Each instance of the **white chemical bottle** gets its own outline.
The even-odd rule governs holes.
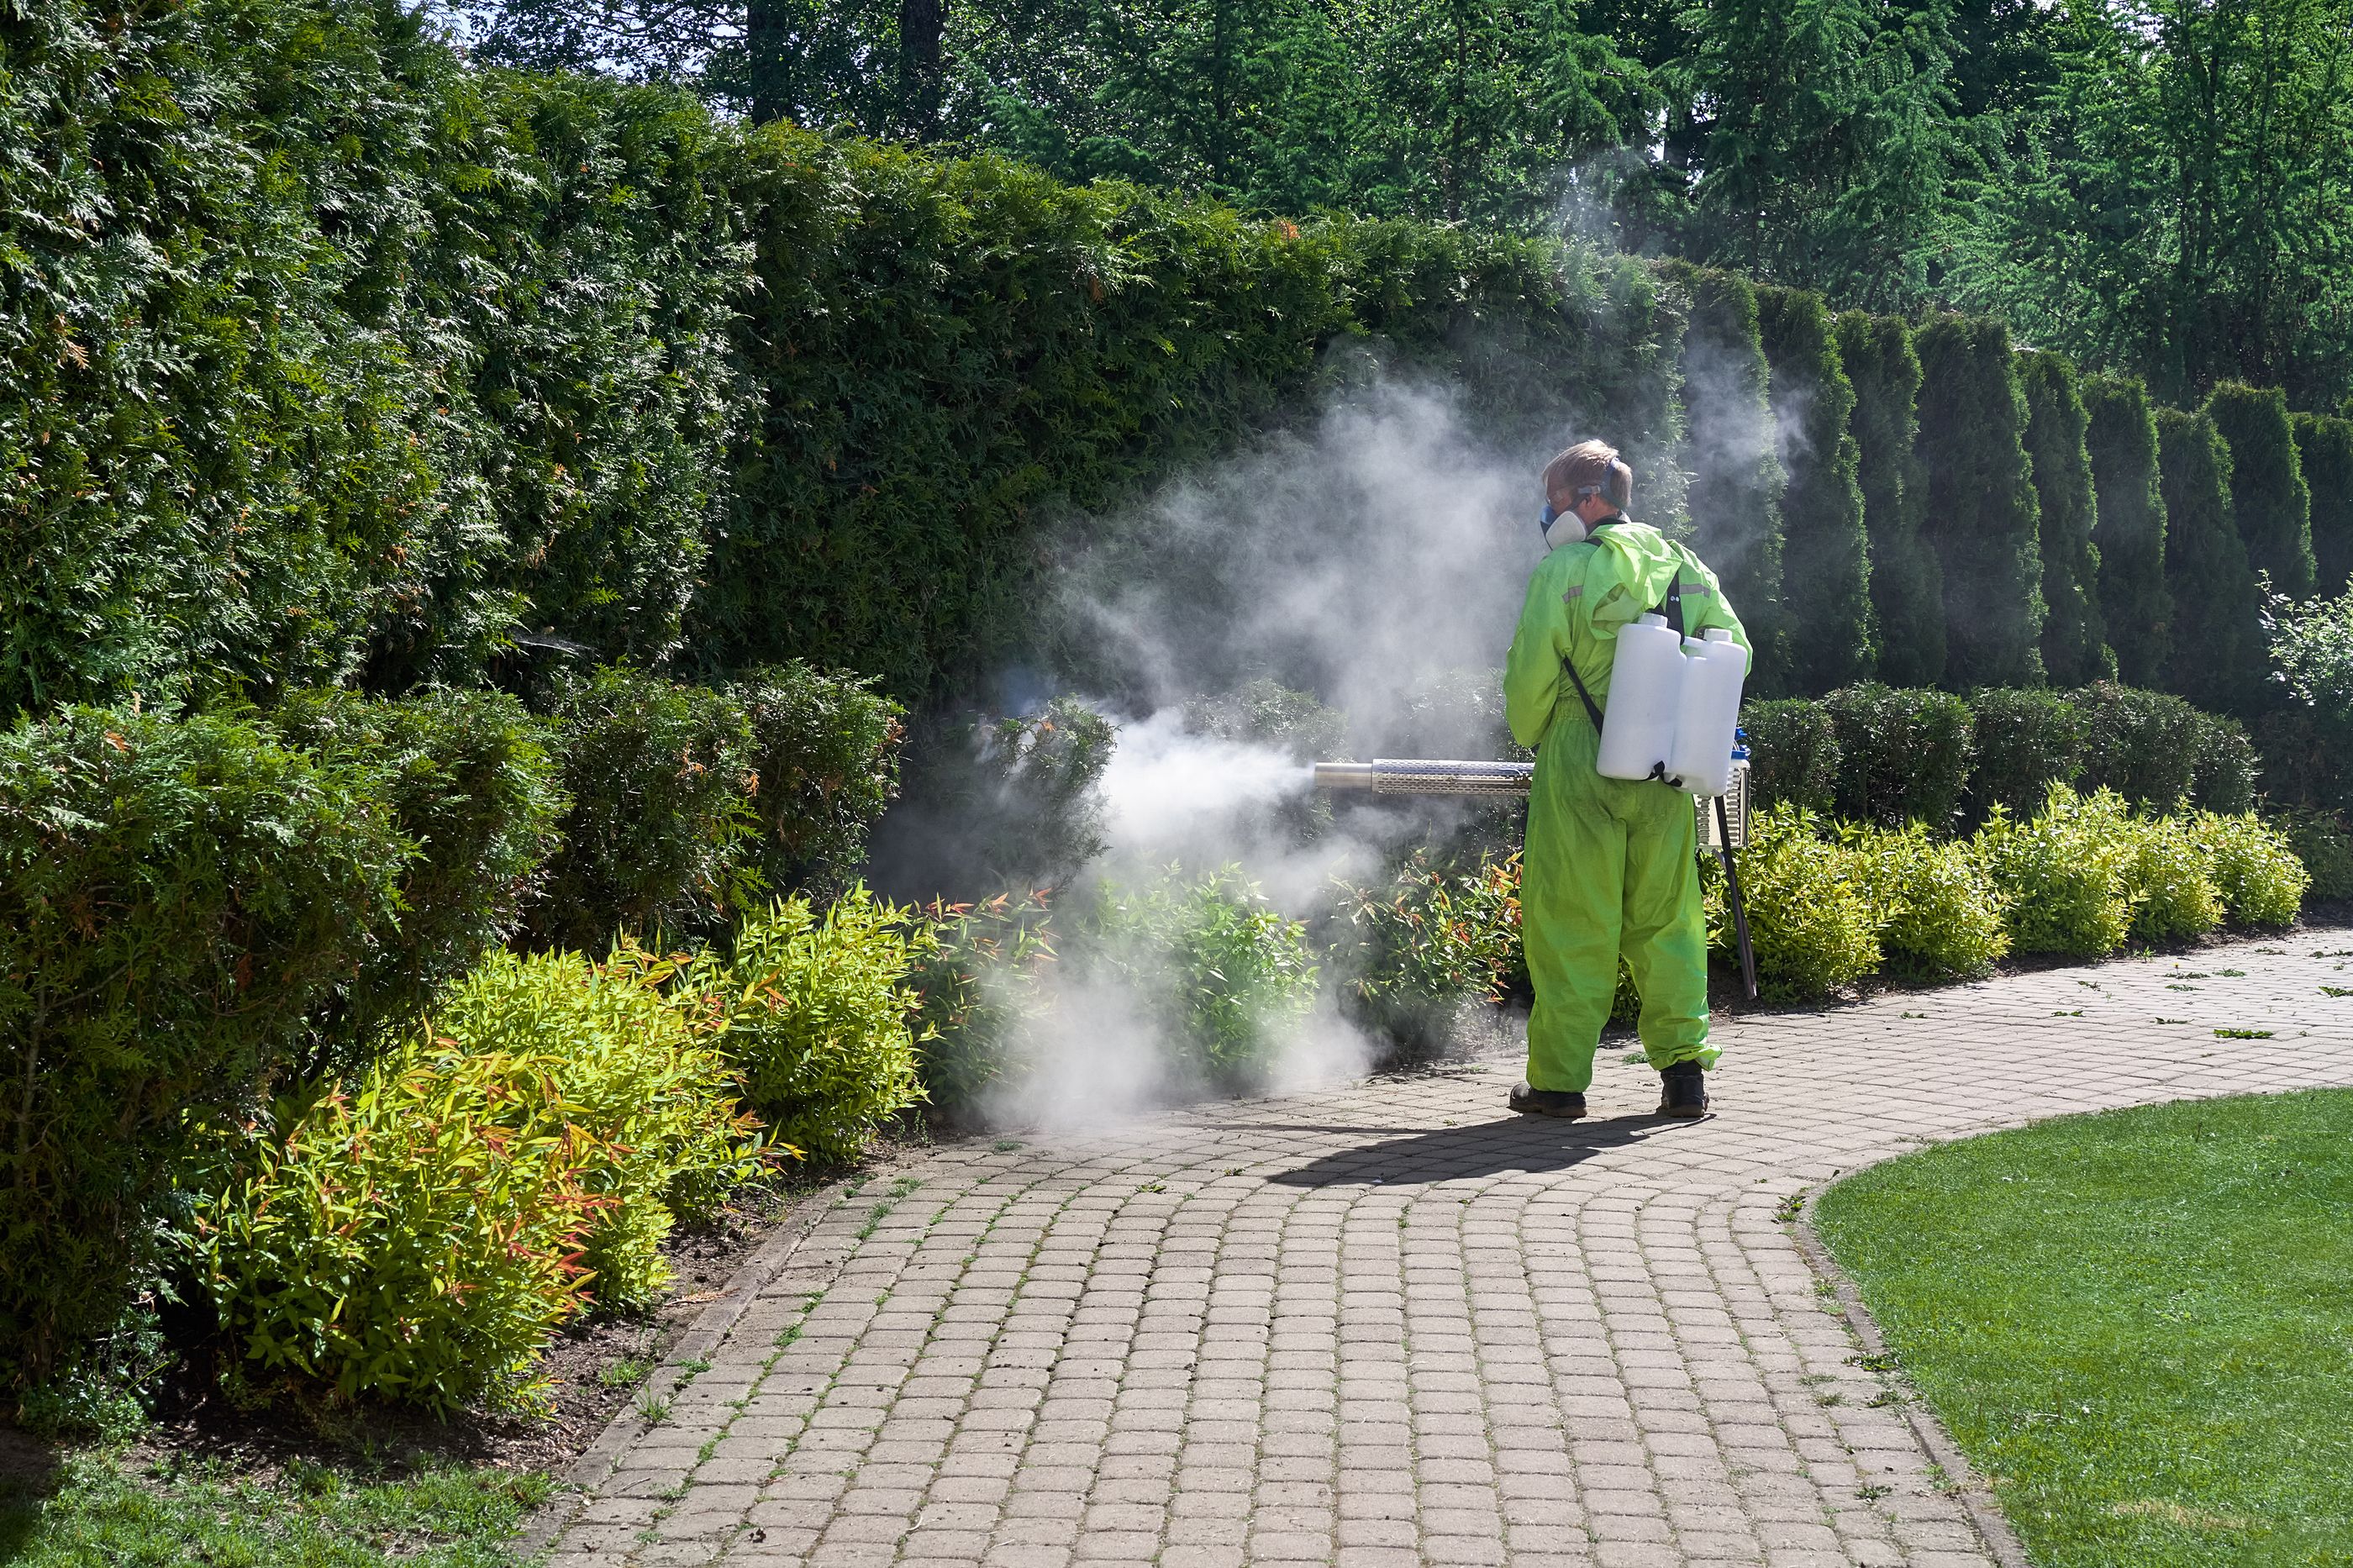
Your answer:
[[[1646,779],[1664,764],[1674,739],[1686,660],[1682,648],[1683,639],[1659,614],[1645,614],[1620,630],[1596,767],[1602,776],[1632,780]]]
[[[1703,638],[1685,639],[1681,649],[1684,656],[1674,731],[1666,759],[1666,775],[1682,780],[1682,787],[1703,798],[1722,795],[1728,785],[1747,655],[1724,628],[1709,628]]]

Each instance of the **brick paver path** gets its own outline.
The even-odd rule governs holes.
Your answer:
[[[1791,1194],[1906,1147],[2064,1110],[2353,1080],[2353,1004],[2319,989],[2351,983],[2350,934],[2322,931],[2172,960],[2063,970],[1820,1014],[1758,1016],[1725,1026],[1718,1115],[1697,1125],[1653,1121],[1656,1077],[1606,1054],[1592,1121],[1568,1125],[1510,1118],[1502,1105],[1515,1063],[1368,1082],[1314,1096],[1208,1105],[1083,1139],[950,1146],[840,1196],[772,1271],[713,1310],[738,1313],[655,1380],[691,1377],[659,1424],[625,1420],[583,1464],[595,1490],[555,1521],[557,1568],[629,1563],[1056,1565],[1082,1563],[1598,1565],[1681,1563],[1987,1565],[1995,1560],[1856,1348],[1778,1212]],[[2221,1039],[2217,1027],[2272,1028],[2268,1040]]]

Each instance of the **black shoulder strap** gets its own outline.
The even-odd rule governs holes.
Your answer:
[[[1603,727],[1603,713],[1591,696],[1570,659],[1565,657],[1563,661],[1564,667],[1597,732]]]
[[[1679,561],[1665,596],[1651,613],[1662,615],[1671,628],[1681,637],[1686,635],[1682,606],[1682,568]]]

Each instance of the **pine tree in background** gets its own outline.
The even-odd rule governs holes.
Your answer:
[[[1837,319],[1836,331],[1841,361],[1855,394],[1850,426],[1859,447],[1857,472],[1868,542],[1869,586],[1878,637],[1877,678],[1892,685],[1909,688],[1938,685],[1947,661],[1940,567],[1921,530],[1926,482],[1918,463],[1916,404],[1921,374],[1908,324],[1900,318],[1849,312]]]
[[[1945,315],[1931,319],[1914,334],[1923,375],[1918,403],[1918,449],[1926,481],[1923,528],[1941,566],[1948,657],[1944,683],[1955,690],[1981,686],[2037,686],[2044,680],[2039,645],[2044,621],[2037,502],[2022,438],[2027,415],[2005,326],[1996,320]]]
[[[1784,542],[1783,576],[1792,679],[1800,692],[1819,693],[1872,678],[1876,663],[1857,440],[1849,427],[1856,394],[1842,367],[1830,314],[1819,294],[1765,285],[1757,289],[1761,340],[1770,370],[1770,394],[1781,458],[1788,478],[1781,502]]]
[[[2293,416],[2293,427],[2302,469],[2311,498],[2311,533],[2318,590],[2331,597],[2348,592],[2348,578],[2353,576],[2353,420],[2300,413]]]
[[[1691,476],[1686,498],[1697,550],[1715,572],[1752,640],[1756,655],[1747,689],[1762,699],[1788,693],[1791,673],[1783,590],[1784,545],[1778,501],[1785,479],[1776,455],[1768,365],[1759,342],[1756,292],[1748,281],[1735,275],[1672,262],[1662,265],[1662,276],[1681,287],[1691,301],[1682,362],[1686,426],[1683,468]]]
[[[2105,633],[2117,660],[2118,679],[2128,686],[2156,689],[2164,679],[2173,610],[2166,578],[2167,519],[2159,482],[2157,426],[2143,383],[2132,378],[2094,376],[2084,379],[2080,391],[2086,413],[2085,439],[2096,500],[2096,522],[2092,539],[2098,552],[2097,594]]]
[[[2316,577],[2310,531],[2310,495],[2301,468],[2283,392],[2274,387],[2260,389],[2235,383],[2223,383],[2210,395],[2205,408],[2232,453],[2232,506],[2252,569],[2268,574],[2273,591],[2303,600],[2314,595]]]
[[[2079,687],[2114,675],[2114,658],[2106,645],[2097,593],[2098,552],[2094,544],[2095,497],[2086,442],[2086,416],[2070,362],[2052,353],[2030,352],[2020,354],[2017,367],[2028,410],[2026,438],[2040,516],[2039,539],[2046,616],[2040,646],[2048,679],[2058,686]]]
[[[2212,710],[2244,714],[2261,708],[2267,685],[2267,655],[2261,625],[2262,605],[2253,571],[2232,516],[2231,490],[2232,453],[2210,416],[2161,407],[2157,414],[2162,496],[2167,516],[2166,575],[2175,611],[2165,688]]]

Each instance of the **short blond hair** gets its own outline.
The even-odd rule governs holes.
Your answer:
[[[1567,490],[1573,493],[1590,490],[1621,510],[1630,503],[1631,468],[1621,460],[1618,449],[1600,440],[1588,440],[1566,448],[1546,466],[1541,478],[1548,498],[1556,491]]]

